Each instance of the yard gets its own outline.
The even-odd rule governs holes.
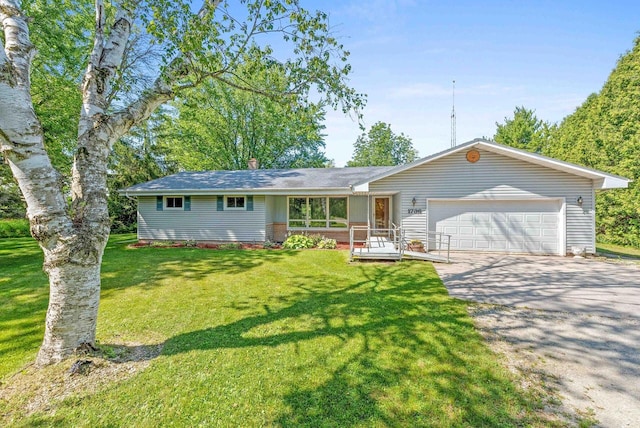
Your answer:
[[[450,298],[430,263],[420,262],[347,264],[347,252],[324,250],[210,250],[193,248],[129,248],[133,235],[113,236],[104,257],[102,298],[98,326],[101,356],[77,357],[95,361],[86,374],[69,375],[68,369],[75,360],[39,371],[30,366],[41,340],[48,293],[39,250],[30,238],[0,240],[0,426],[150,426],[154,425],[207,426],[547,426],[560,423],[541,412],[547,397],[525,392],[484,343],[466,312],[466,303]]]

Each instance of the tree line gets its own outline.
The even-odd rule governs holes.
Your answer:
[[[498,123],[493,139],[497,142],[633,179],[628,189],[613,189],[597,194],[596,203],[596,223],[598,239],[603,242],[640,247],[640,187],[638,183],[640,176],[640,36],[630,51],[620,57],[615,67],[600,91],[589,96],[582,105],[558,124],[551,124],[537,117],[534,110],[516,106],[513,117],[505,118],[504,123]]]

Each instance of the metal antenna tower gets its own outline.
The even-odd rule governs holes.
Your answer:
[[[451,122],[451,147],[455,147],[457,145],[456,140],[456,123],[455,102],[455,80],[453,80],[453,85],[452,90],[453,88],[452,97],[452,101]]]

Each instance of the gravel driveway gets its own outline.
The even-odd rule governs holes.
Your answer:
[[[497,350],[526,363],[529,372],[542,371],[562,397],[564,412],[597,419],[601,427],[636,427],[640,420],[640,264],[613,262],[603,259],[485,254],[454,254],[451,264],[434,264],[451,296],[475,302],[499,305],[474,307],[470,311],[480,329],[501,339],[493,342]]]

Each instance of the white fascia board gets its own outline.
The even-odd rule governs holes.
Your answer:
[[[596,181],[596,185],[596,189],[606,189],[623,188],[627,188],[629,183],[634,181],[618,177],[612,176],[610,177],[606,177],[600,182],[602,183]]]

